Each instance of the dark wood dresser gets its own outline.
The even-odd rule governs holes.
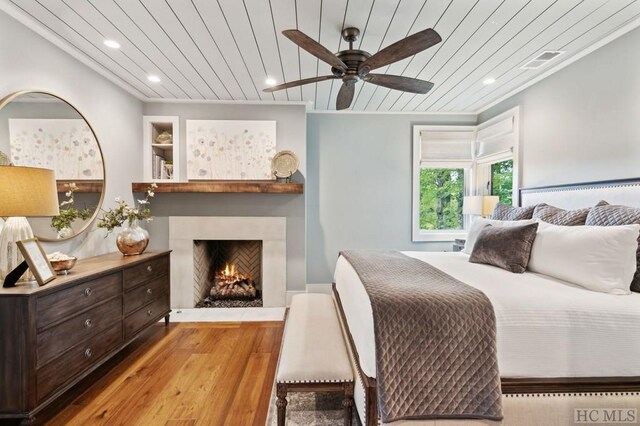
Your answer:
[[[80,260],[67,276],[60,276],[45,286],[25,285],[9,288],[0,288],[0,419],[22,419],[22,424],[32,424],[37,413],[131,342],[137,335],[164,317],[168,324],[170,309],[170,251],[144,253],[137,256],[125,257],[117,253]]]

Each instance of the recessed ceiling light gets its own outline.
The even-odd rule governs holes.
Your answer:
[[[265,84],[269,86],[273,86],[278,82],[273,78],[269,77],[265,80]]]
[[[118,49],[121,47],[119,43],[117,41],[106,39],[108,40],[104,40],[103,44],[110,48],[114,49]]]
[[[151,82],[155,83],[159,83],[161,81],[160,77],[159,77],[155,75],[150,75],[146,78]]]
[[[484,86],[485,85],[490,85],[495,83],[497,81],[493,78],[488,78],[483,81]]]

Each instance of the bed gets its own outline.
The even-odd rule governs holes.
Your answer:
[[[514,274],[493,266],[469,263],[465,253],[404,252],[407,256],[427,262],[458,280],[482,291],[491,300],[496,316],[498,362],[503,394],[557,394],[619,391],[631,392],[640,391],[640,323],[640,293],[622,296],[593,292],[554,278],[530,272]],[[356,405],[364,424],[376,424],[376,360],[372,309],[366,292],[354,268],[344,257],[339,257],[335,271],[334,294],[359,376],[360,389],[356,388]],[[565,208],[574,208],[592,205],[604,198],[616,203],[637,206],[640,195],[640,184],[637,179],[530,189],[520,191],[522,204],[527,205],[545,202]]]

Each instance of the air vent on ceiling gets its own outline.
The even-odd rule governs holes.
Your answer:
[[[544,51],[539,55],[528,62],[521,66],[521,69],[537,69],[541,67],[556,58],[560,55],[566,52],[563,51]]]

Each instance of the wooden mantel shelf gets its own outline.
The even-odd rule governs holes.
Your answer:
[[[157,193],[264,193],[287,194],[302,194],[304,191],[304,184],[300,183],[289,183],[277,182],[273,180],[210,180],[208,181],[170,182],[155,182],[158,186],[155,191]],[[132,189],[134,193],[139,193],[144,192],[149,188],[150,182],[132,182]]]

